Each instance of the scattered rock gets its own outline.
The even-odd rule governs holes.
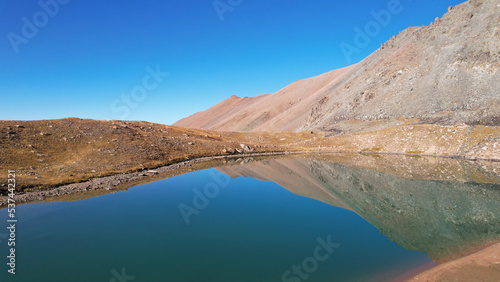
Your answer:
[[[240,144],[240,146],[245,152],[249,152],[253,151],[253,148],[250,148],[248,145],[244,144]]]

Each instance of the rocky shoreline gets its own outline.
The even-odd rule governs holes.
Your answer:
[[[291,152],[272,152],[268,153],[258,153],[218,156],[204,157],[185,161],[153,169],[148,169],[136,172],[124,173],[103,177],[90,179],[90,180],[78,183],[63,185],[45,190],[35,191],[31,191],[20,194],[16,194],[14,197],[15,203],[23,203],[35,201],[43,201],[47,198],[99,190],[103,189],[109,191],[115,190],[119,186],[137,182],[154,176],[163,174],[201,163],[215,160],[219,160],[233,158],[243,158],[261,156],[267,156],[289,154]],[[5,208],[8,202],[8,196],[0,196],[0,207]],[[132,184],[127,187],[133,186]]]
[[[295,154],[326,153],[332,153],[349,154],[356,153],[360,154],[413,156],[420,157],[435,157],[442,158],[461,159],[473,161],[478,161],[480,160],[492,162],[500,162],[500,159],[492,159],[471,157],[456,155],[439,155],[417,154],[410,154],[386,152],[346,151],[336,151],[322,150],[320,151],[289,151],[281,152],[253,153],[230,155],[203,157],[194,159],[156,168],[127,173],[121,173],[109,176],[95,178],[82,182],[67,184],[43,190],[23,192],[22,194],[17,194],[13,197],[16,203],[22,203],[46,201],[46,198],[52,198],[79,193],[89,193],[93,191],[103,190],[109,192],[120,190],[117,188],[125,189],[140,184],[146,180],[153,181],[152,178],[156,175],[159,180],[170,176],[158,177],[169,172],[174,172],[183,168],[190,167],[194,165],[216,160],[234,159],[263,156],[271,156]],[[0,208],[6,208],[8,201],[8,196],[0,196]],[[101,192],[99,195],[106,194]],[[198,169],[204,169],[203,166]]]

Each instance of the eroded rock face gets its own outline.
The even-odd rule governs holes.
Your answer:
[[[180,126],[218,130],[245,131],[280,130],[295,131],[314,129],[334,132],[340,122],[383,120],[389,122],[402,117],[420,119],[420,123],[442,124],[447,125],[461,123],[491,125],[500,125],[500,35],[500,7],[497,0],[474,0],[454,7],[442,17],[429,25],[409,28],[382,44],[381,48],[358,64],[310,78],[295,82],[272,95],[261,95],[250,98],[241,98],[234,96],[205,111],[184,119],[175,124]]]

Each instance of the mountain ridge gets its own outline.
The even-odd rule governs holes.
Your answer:
[[[232,106],[233,96],[213,107],[183,119],[173,125],[223,131],[293,131],[316,130],[335,133],[344,131],[353,132],[374,129],[360,124],[376,121],[384,122],[387,127],[403,124],[399,119],[415,119],[417,123],[450,125],[465,124],[500,125],[500,75],[498,71],[500,67],[500,5],[493,0],[473,0],[450,8],[448,12],[429,25],[408,28],[393,37],[360,63],[313,77],[297,81],[274,93],[255,96]]]

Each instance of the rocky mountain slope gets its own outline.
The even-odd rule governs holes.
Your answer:
[[[379,129],[401,124],[400,118],[412,118],[416,123],[449,125],[463,123],[471,125],[500,125],[500,9],[500,3],[496,0],[471,0],[448,10],[446,14],[429,25],[408,28],[381,45],[379,49],[358,64],[293,83],[274,94],[243,98],[234,96],[209,109],[178,121],[175,126],[232,131],[265,131],[269,130],[298,131],[313,129],[337,133]],[[370,126],[374,121],[381,121],[376,128]]]

